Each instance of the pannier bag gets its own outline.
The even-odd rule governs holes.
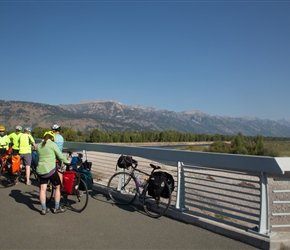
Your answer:
[[[92,162],[88,162],[87,160],[83,162],[81,166],[81,170],[82,169],[86,170],[91,171],[92,166]]]
[[[63,188],[62,192],[69,194],[75,194],[75,193],[79,186],[80,180],[80,173],[79,173],[75,171],[64,171],[63,174]]]
[[[137,164],[137,161],[132,158],[132,156],[129,156],[121,155],[118,160],[116,166],[116,170],[118,165],[119,168],[125,168],[127,169],[133,165],[131,164]]]
[[[169,194],[167,189],[163,188],[165,187],[165,183],[163,182],[167,182],[171,191],[171,193],[174,189],[174,180],[171,174],[162,171],[158,171],[153,173],[149,180],[148,192],[148,196],[149,195],[155,198],[160,196],[165,198],[169,198]]]
[[[93,187],[93,178],[92,174],[89,170],[85,169],[80,169],[82,170],[79,170],[81,174],[81,178],[84,182],[88,190],[92,189]],[[86,189],[82,186],[83,184],[81,181],[80,186],[80,190],[84,191]]]
[[[72,157],[71,163],[72,165],[73,170],[77,170],[79,168],[83,169],[87,169],[87,170],[91,171],[92,163],[93,162],[89,162],[86,160],[85,159],[84,163],[82,159],[83,155],[79,153],[78,156],[76,156]]]
[[[20,159],[20,155],[12,155],[11,159],[12,167],[11,165],[11,170],[12,174],[16,174],[20,173],[20,166],[21,168]]]

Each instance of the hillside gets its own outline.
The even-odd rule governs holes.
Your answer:
[[[76,131],[90,131],[94,129],[98,129],[102,131],[154,131],[173,130],[188,133],[203,134],[215,134],[234,135],[241,132],[245,135],[253,136],[258,135],[284,137],[290,137],[290,126],[289,121],[276,121],[254,118],[238,118],[218,116],[212,116],[198,111],[176,112],[164,110],[158,110],[152,107],[134,106],[127,106],[121,103],[113,101],[102,101],[86,102],[78,104],[62,105],[51,105],[39,103],[16,101],[6,101],[0,100],[0,123],[9,128],[14,127],[19,124],[23,126],[28,125],[32,127],[49,127],[54,123],[58,123],[65,127],[69,127]]]

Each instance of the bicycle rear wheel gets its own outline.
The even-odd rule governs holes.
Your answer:
[[[1,167],[0,172],[0,182],[3,187],[10,187],[15,185],[16,184],[17,176],[18,175],[13,175],[10,171],[7,165],[5,165]]]
[[[78,188],[75,193],[76,194],[64,194],[63,196],[65,199],[68,206],[74,211],[78,212],[82,212],[86,207],[88,203],[88,192],[87,187],[85,183],[82,179],[80,179],[80,183]]]
[[[132,203],[135,199],[137,195],[137,184],[135,180],[129,173],[125,172],[120,172],[115,174],[109,179],[107,187],[107,190],[110,197],[115,203],[124,205]]]
[[[147,215],[153,218],[157,218],[162,216],[165,214],[169,207],[171,203],[171,191],[169,186],[167,182],[164,182],[164,188],[163,192],[167,193],[168,198],[162,197],[159,194],[157,197],[153,197],[148,194],[148,189],[149,185],[147,185],[145,192],[145,196],[143,200],[143,206],[145,211]]]

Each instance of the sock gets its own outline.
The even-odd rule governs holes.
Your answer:
[[[41,204],[42,208],[42,210],[46,210],[46,203],[42,203],[44,204]]]
[[[55,202],[55,209],[58,209],[60,205],[60,202]]]

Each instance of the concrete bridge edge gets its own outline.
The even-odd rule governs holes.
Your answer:
[[[243,230],[209,220],[204,218],[183,213],[170,208],[167,212],[165,216],[185,223],[194,225],[199,227],[213,232],[235,240],[240,241],[258,248],[261,249],[278,250],[282,249],[285,250],[290,249],[290,232],[279,232],[275,233],[270,237],[263,236],[251,232],[247,232]],[[97,192],[107,195],[107,191],[106,186],[100,185],[95,183],[93,189]],[[142,206],[137,199],[134,205],[137,206]]]

